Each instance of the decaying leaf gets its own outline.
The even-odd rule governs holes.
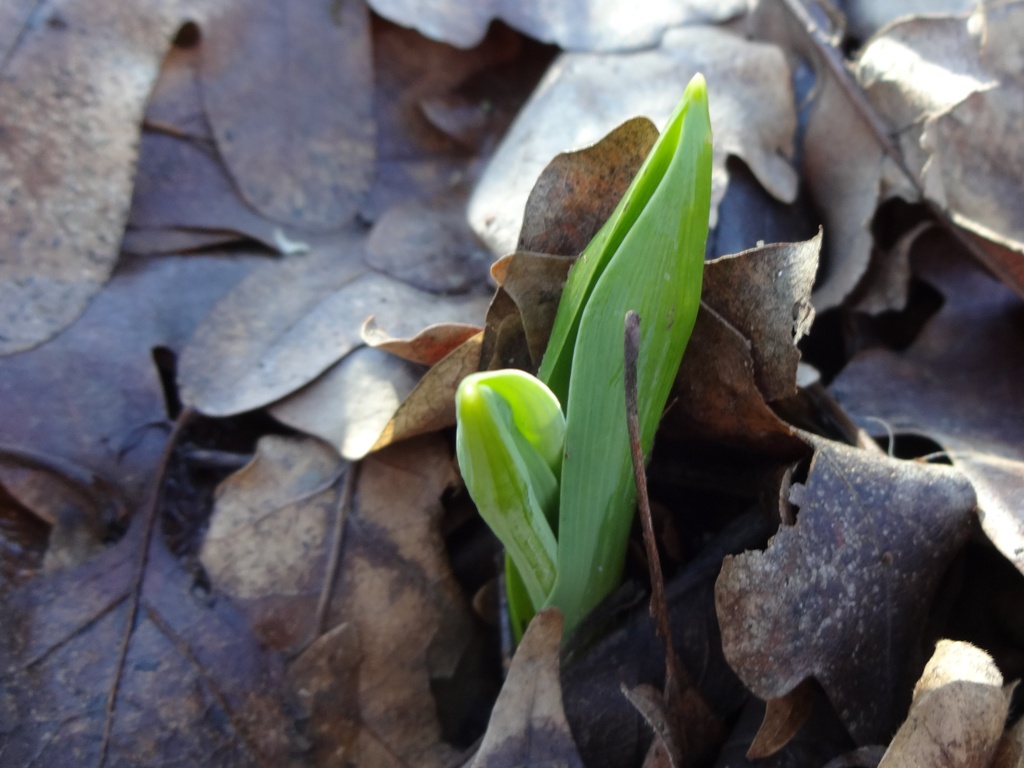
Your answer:
[[[966,768],[986,768],[1003,732],[1013,686],[1003,687],[1003,678],[993,661],[985,652],[967,643],[941,640],[915,687],[913,700],[908,717],[894,737],[878,768],[908,768],[925,765],[954,765]]]
[[[625,0],[581,0],[553,5],[490,0],[486,2],[464,2],[449,0],[425,7],[409,0],[371,0],[369,4],[377,13],[400,24],[414,27],[428,37],[446,42],[461,48],[475,45],[482,40],[491,22],[499,19],[512,27],[540,40],[555,43],[567,50],[613,50],[648,47],[656,43],[667,28],[688,23],[726,20],[743,12],[747,5],[740,1],[689,0],[668,5],[647,0],[638,3]]]
[[[726,658],[755,695],[768,700],[787,694],[808,676],[817,678],[855,739],[863,743],[882,740],[896,725],[905,708],[915,670],[913,660],[930,599],[948,563],[964,540],[976,497],[968,481],[952,468],[900,461],[805,435],[816,451],[805,483],[791,487],[790,500],[800,509],[794,526],[781,526],[766,550],[726,558],[715,590]]]
[[[1022,331],[1020,298],[958,253],[950,252],[948,241],[923,238],[915,262],[917,274],[940,290],[947,301],[906,351],[898,353],[876,348],[858,354],[832,384],[832,391],[841,404],[870,431],[879,429],[879,418],[895,432],[925,435],[944,447],[955,465],[970,478],[978,495],[981,524],[987,536],[1011,563],[1024,573],[1024,451],[1019,437],[1024,433],[1024,405],[1019,394],[1024,372],[1024,335]]]
[[[746,754],[748,759],[756,759],[771,756],[786,746],[798,732],[810,716],[815,702],[812,680],[805,680],[792,690],[780,697],[766,701],[764,718],[758,731]]]
[[[971,16],[952,16],[906,20],[890,27],[871,41],[858,61],[858,77],[876,108],[899,132],[901,151],[927,198],[948,212],[955,223],[1017,252],[1019,262],[1024,256],[1024,220],[1015,201],[1022,193],[1021,179],[1024,174],[1016,129],[1024,112],[1024,87],[1020,78],[1019,38],[1024,30],[1024,4],[1011,2],[996,4],[981,3]]]
[[[0,214],[3,256],[0,266],[0,355],[27,349],[45,341],[76,319],[112,274],[129,205],[139,129],[145,103],[159,70],[160,62],[184,16],[186,3],[157,1],[139,4],[98,6],[84,0],[76,0],[51,7],[25,4],[12,8],[4,27],[12,34],[3,59],[3,81],[0,90],[0,175],[5,203]]]
[[[146,546],[139,521],[117,546],[82,566],[37,579],[2,599],[5,630],[0,635],[0,752],[6,765],[17,766],[39,763],[57,768],[86,765],[159,766],[187,759],[194,762],[216,754],[218,765],[246,768],[255,765],[295,766],[280,665],[263,653],[239,612],[223,600],[208,606],[192,595],[193,582],[156,535],[150,544],[137,619],[128,613],[139,560]],[[99,758],[108,696],[117,686],[106,763]],[[134,621],[124,667],[116,665],[126,624]]]
[[[315,439],[266,436],[260,440],[254,460],[219,485],[209,528],[199,556],[215,588],[231,595],[264,645],[275,650],[287,650],[309,640],[314,635],[316,608],[328,565],[332,529],[341,523],[341,480],[347,468],[330,447]]]
[[[439,293],[462,293],[485,282],[491,257],[477,241],[465,219],[465,195],[449,193],[443,199],[432,201],[411,200],[397,204],[384,211],[369,234],[366,244],[366,263],[375,269],[423,290]]]
[[[441,510],[438,499],[452,477],[450,449],[439,437],[407,441],[367,458],[361,464],[352,505],[342,520],[330,519],[340,514],[336,471],[340,463],[322,443],[308,439],[265,438],[257,461],[224,483],[218,514],[232,514],[236,523],[214,517],[211,530],[222,534],[204,552],[204,561],[216,555],[216,583],[244,604],[251,622],[262,627],[264,641],[295,640],[304,628],[313,628],[319,592],[327,575],[327,550],[335,537],[323,535],[334,525],[343,524],[336,581],[326,586],[331,599],[323,618],[327,631],[296,661],[295,679],[302,682],[313,753],[330,754],[353,765],[441,767],[455,754],[441,739],[441,731],[430,683],[451,678],[473,633],[468,607],[450,572],[438,526]],[[358,654],[357,660],[336,657],[342,652]]]
[[[639,169],[658,137],[658,130],[651,121],[642,116],[627,120],[592,145],[575,151],[559,153],[549,162],[535,182],[526,201],[516,250],[574,257],[581,253],[611,214]]]
[[[564,714],[559,673],[559,652],[562,634],[562,617],[556,608],[549,608],[538,613],[532,620],[514,657],[505,683],[495,705],[487,731],[472,764],[472,768],[512,768],[519,765],[560,766],[567,768],[583,768]]]
[[[218,4],[203,28],[199,71],[203,102],[221,155],[244,199],[269,218],[307,230],[335,229],[349,222],[370,186],[375,156],[369,14],[361,1],[345,0],[328,5],[311,3],[287,4],[268,1]]]
[[[452,352],[457,347],[480,332],[480,327],[462,323],[441,323],[429,326],[412,337],[407,339],[395,338],[377,325],[375,319],[371,318],[364,325],[362,331],[363,340],[371,347],[385,351],[410,362],[432,366]]]
[[[456,421],[455,404],[455,393],[461,380],[466,376],[480,370],[482,333],[478,333],[463,343],[431,368],[422,378],[398,408],[392,418],[386,425],[371,450],[376,450],[396,442],[420,435],[428,434],[454,425]]]
[[[795,392],[799,353],[795,343],[807,332],[813,313],[808,300],[820,246],[820,236],[803,243],[769,245],[707,262],[702,304],[690,343],[673,390],[672,406],[665,414],[662,429],[667,439],[699,447],[762,454],[792,459],[804,454],[803,444],[767,404]]]
[[[475,231],[497,255],[514,250],[523,220],[523,208],[533,184],[549,157],[595,142],[614,127],[638,115],[648,115],[657,126],[664,123],[683,86],[695,72],[702,72],[707,79],[714,141],[711,226],[717,222],[717,208],[728,186],[727,155],[742,157],[763,186],[779,199],[794,199],[797,179],[789,161],[796,122],[788,67],[781,52],[773,46],[753,43],[716,27],[682,27],[667,31],[657,49],[629,54],[564,54],[556,61],[501,144],[470,200],[469,217]]]

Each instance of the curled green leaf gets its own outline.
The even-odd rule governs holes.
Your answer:
[[[558,475],[561,464],[565,422],[559,402],[544,384],[529,374],[515,369],[471,374],[461,382],[456,394],[457,429],[456,448],[459,464],[468,490],[482,516],[504,545],[535,610],[544,604],[555,582],[557,550],[552,522],[556,519],[558,500]]]

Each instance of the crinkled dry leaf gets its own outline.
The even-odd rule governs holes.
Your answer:
[[[384,428],[372,450],[377,450],[405,439],[438,431],[456,424],[455,393],[463,377],[480,370],[480,355],[483,333],[478,333],[463,343],[429,370],[398,408],[392,418]]]
[[[0,636],[0,740],[5,766],[43,764],[57,768],[87,765],[156,767],[177,763],[245,768],[255,765],[294,766],[297,745],[291,741],[281,671],[272,658],[266,657],[238,612],[226,600],[205,604],[193,596],[193,581],[156,536],[150,545],[137,618],[128,611],[143,549],[142,523],[138,521],[121,542],[84,566],[39,578],[3,598],[4,631]],[[106,701],[116,681],[118,655],[127,622],[134,622],[117,693],[105,763],[100,757]]]
[[[726,157],[732,154],[743,159],[764,187],[781,200],[794,199],[798,178],[786,158],[791,154],[796,121],[789,69],[781,52],[775,46],[753,43],[716,27],[684,27],[668,30],[657,49],[629,54],[563,54],[553,65],[503,141],[470,200],[469,217],[475,231],[497,255],[514,249],[523,221],[524,204],[548,157],[592,143],[622,122],[637,115],[648,115],[656,125],[663,123],[679,96],[681,86],[696,72],[702,72],[708,81],[712,126],[715,131],[711,224],[717,221],[716,211],[728,184]]]
[[[928,436],[946,449],[955,465],[971,479],[978,495],[982,528],[994,544],[1020,571],[1024,572],[1024,452],[1020,441],[1024,430],[1024,403],[1020,396],[1020,383],[1024,378],[1024,333],[1021,321],[1021,299],[961,255],[950,252],[949,241],[933,237],[922,237],[915,262],[917,274],[940,290],[947,301],[905,352],[876,349],[859,353],[832,383],[832,391],[843,407],[869,430],[878,430],[880,419],[894,431]]]
[[[701,300],[750,340],[756,379],[765,399],[770,402],[796,393],[797,367],[801,356],[796,344],[809,332],[814,315],[810,300],[821,244],[820,229],[818,235],[805,242],[766,245],[729,257],[723,257],[707,264]]]
[[[363,325],[362,338],[371,347],[382,350],[408,361],[425,365],[434,365],[463,343],[480,332],[480,327],[463,323],[441,323],[429,326],[411,338],[405,339],[394,338],[378,325],[372,317]]]
[[[204,104],[221,155],[240,193],[252,206],[269,218],[306,230],[322,230],[340,227],[351,219],[371,184],[375,155],[372,69],[369,14],[360,0],[341,0],[332,4],[276,2],[272,0],[250,0],[244,3],[220,3],[203,26],[199,72]]]
[[[526,3],[504,0],[435,2],[428,6],[408,0],[370,0],[369,4],[377,13],[400,24],[413,27],[428,37],[462,48],[479,44],[493,20],[500,20],[532,37],[571,50],[614,50],[649,47],[657,43],[666,29],[686,23],[723,21],[743,13],[748,5],[742,0],[688,0],[666,4],[655,0],[577,0],[561,3]]]
[[[294,394],[269,406],[268,412],[281,422],[306,433],[320,438],[331,445],[346,459],[356,460],[366,455],[374,446],[402,403],[414,389],[422,376],[424,368],[378,349],[359,347],[315,380]]]
[[[792,486],[790,499],[800,510],[794,525],[780,527],[766,550],[726,558],[716,586],[716,601],[726,658],[755,695],[768,700],[787,694],[808,676],[817,678],[855,739],[861,742],[879,741],[896,726],[909,697],[914,655],[930,600],[944,570],[964,540],[976,497],[968,481],[953,468],[897,460],[804,434],[816,450],[805,484]]]
[[[748,759],[758,759],[773,755],[789,744],[810,717],[815,703],[814,682],[806,680],[791,691],[780,697],[768,700],[765,704],[764,718],[746,754]]]
[[[575,257],[580,254],[614,210],[658,137],[658,129],[645,117],[636,117],[626,121],[589,147],[556,155],[541,172],[526,201],[516,250]]]
[[[313,438],[270,436],[260,439],[255,457],[247,466],[231,475],[218,486],[210,524],[199,556],[216,589],[231,594],[264,646],[278,650],[290,649],[312,638],[317,604],[327,567],[330,533],[340,522],[340,486],[345,467],[331,447]]]
[[[112,273],[128,211],[142,113],[165,51],[185,15],[185,3],[157,1],[138,4],[102,4],[76,0],[51,7],[26,4],[20,8],[11,7],[4,29],[17,34],[5,47],[0,102],[0,176],[5,204],[0,212],[3,258],[0,264],[0,355],[24,350],[45,341],[78,318]]]
[[[820,236],[805,242],[764,246],[706,263],[702,304],[670,401],[674,404],[665,413],[662,428],[665,438],[691,445],[765,454],[792,460],[804,454],[806,447],[766,403],[795,392],[799,354],[795,343],[808,329],[813,313],[808,300],[820,246]]]
[[[547,346],[565,281],[574,258],[527,252],[517,252],[495,262],[492,272],[499,286],[487,312],[486,329],[481,354],[481,360],[486,368],[520,367],[531,371],[538,368]]]
[[[205,140],[213,139],[203,106],[198,80],[198,67],[199,45],[176,45],[170,49],[164,60],[159,75],[147,104],[144,119],[144,128],[161,131],[178,137]]]
[[[889,27],[871,41],[857,62],[857,75],[875,108],[897,131],[901,153],[927,199],[948,212],[953,221],[994,244],[992,249],[1009,248],[1015,255],[1008,268],[1000,254],[991,254],[993,269],[1020,293],[1024,293],[1024,280],[1018,278],[1024,256],[1024,220],[1015,201],[1022,194],[1021,179],[1024,175],[1016,127],[1024,114],[1024,86],[1020,78],[1018,42],[1024,31],[1024,5],[1014,2],[995,5],[980,4],[973,15],[909,19]],[[982,244],[976,254],[987,261],[991,250]]]
[[[486,734],[472,763],[472,768],[511,768],[524,765],[559,766],[566,768],[584,768],[576,749],[562,705],[559,656],[563,623],[561,614],[555,607],[538,612],[531,622],[515,654],[504,685],[493,710]]]
[[[884,151],[868,124],[851,101],[844,86],[853,80],[837,74],[829,59],[842,61],[837,49],[825,50],[816,44],[804,20],[797,18],[792,11],[793,7],[803,8],[801,3],[761,2],[751,20],[751,27],[759,38],[768,40],[798,54],[812,66],[816,77],[813,106],[803,140],[801,177],[821,213],[825,235],[825,252],[812,301],[819,312],[839,305],[858,284],[869,264],[872,241],[869,225],[879,198],[884,166]]]
[[[213,255],[126,260],[109,284],[74,325],[49,343],[21,354],[0,359],[0,433],[5,444],[80,466],[117,488],[129,508],[134,509],[149,495],[155,467],[166,438],[167,408],[158,370],[153,359],[153,348],[180,351],[199,322],[221,296],[252,270],[258,258],[235,252],[229,257]]]
[[[1002,735],[1008,711],[1012,686],[1004,689],[1002,675],[987,653],[967,643],[943,640],[938,644],[914,690],[914,698],[907,718],[893,739],[878,768],[909,768],[926,765],[986,768]]]

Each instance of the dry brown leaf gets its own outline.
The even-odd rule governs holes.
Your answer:
[[[990,657],[983,651],[967,643],[941,639],[915,687],[913,700],[908,717],[894,737],[878,768],[915,768],[919,766],[956,766],[966,768],[986,768],[1002,734],[1009,707],[1012,685],[1004,690],[1002,676]]]
[[[395,338],[379,327],[373,318],[363,324],[362,339],[371,347],[382,350],[408,361],[425,365],[434,365],[463,343],[480,332],[481,327],[462,323],[442,323],[429,326],[411,338],[405,339]]]
[[[858,354],[833,382],[832,391],[843,407],[869,430],[879,430],[878,418],[898,433],[921,434],[935,440],[947,450],[955,465],[971,479],[978,495],[982,528],[994,544],[1020,571],[1024,572],[1024,451],[1020,438],[1024,431],[1024,404],[1020,396],[1020,383],[1024,374],[1024,337],[1020,320],[1021,299],[961,255],[950,252],[949,241],[932,236],[920,240],[915,262],[917,274],[937,288],[947,301],[906,351],[898,353],[876,348]]]
[[[658,49],[630,54],[563,54],[553,65],[503,141],[470,199],[469,218],[474,229],[496,255],[513,251],[522,225],[524,204],[548,157],[593,143],[617,125],[637,115],[648,115],[656,125],[662,125],[679,99],[681,86],[696,72],[703,72],[708,81],[712,126],[715,132],[711,225],[716,225],[718,205],[728,187],[727,156],[741,157],[761,183],[773,196],[790,202],[796,195],[797,176],[788,162],[796,123],[789,69],[781,52],[775,46],[754,43],[716,27],[683,27],[667,31]]]
[[[559,656],[563,623],[561,614],[556,608],[548,608],[538,613],[531,622],[515,654],[504,685],[493,710],[487,731],[470,768],[509,768],[525,765],[583,768],[562,705]]]
[[[374,446],[402,403],[418,384],[424,372],[422,366],[408,362],[379,349],[359,347],[315,380],[295,393],[269,406],[267,411],[281,422],[308,434],[318,437],[331,445],[346,459],[356,460],[366,455]]]
[[[327,567],[332,530],[340,522],[340,488],[345,466],[330,447],[312,438],[263,436],[252,461],[218,486],[209,528],[199,556],[215,588],[229,594],[245,615],[262,644],[274,650],[288,650],[314,637],[316,609]]]
[[[811,715],[815,700],[812,681],[808,680],[801,683],[790,692],[780,697],[771,699],[766,702],[764,718],[758,731],[746,753],[747,759],[759,759],[773,755],[790,743]]]
[[[267,217],[305,230],[331,230],[349,222],[371,184],[375,157],[372,62],[369,13],[359,0],[344,0],[331,4],[252,1],[218,5],[203,27],[199,72],[204,105],[222,158],[243,198]]]
[[[377,450],[405,439],[438,431],[456,424],[455,395],[458,385],[465,376],[480,370],[480,353],[483,335],[480,332],[463,343],[429,370],[398,408],[392,418],[384,428],[372,450]]]
[[[450,678],[474,632],[468,606],[450,571],[438,524],[443,512],[437,499],[452,479],[451,451],[443,439],[432,437],[403,443],[365,459],[360,466],[352,506],[340,521],[343,526],[337,578],[329,587],[331,599],[324,619],[328,631],[299,656],[291,672],[306,711],[312,753],[324,756],[326,764],[441,767],[455,754],[443,740],[430,684]],[[265,642],[290,642],[315,625],[317,595],[327,575],[328,530],[339,523],[338,460],[331,450],[311,439],[264,438],[258,460],[225,482],[210,531],[223,534],[204,548],[204,563],[216,554],[216,583],[240,601]]]
[[[560,153],[551,160],[538,177],[525,203],[522,225],[516,246],[517,250],[574,257],[580,254],[614,210],[659,136],[658,130],[648,118],[638,117],[626,121],[591,146],[576,151]]]
[[[3,598],[0,610],[5,618],[4,632],[0,634],[0,741],[5,766],[40,764],[61,768],[85,765],[161,767],[186,760],[191,764],[247,768],[251,766],[295,766],[297,745],[291,737],[280,665],[262,651],[240,615],[226,600],[206,604],[195,598],[193,581],[156,536],[150,545],[137,618],[129,614],[130,597],[138,575],[137,562],[146,546],[138,520],[123,540],[84,566],[41,577]],[[106,702],[117,673],[118,654],[128,622],[134,622],[117,693],[105,763],[100,757]]]
[[[374,18],[373,31],[375,98],[374,108],[377,126],[377,163],[374,184],[360,212],[372,222],[388,209],[409,199],[430,199],[446,195],[476,176],[472,156],[467,156],[466,148],[431,122],[423,105],[448,97],[473,77],[493,73],[495,68],[516,59],[516,65],[504,69],[512,77],[498,78],[494,87],[475,94],[476,111],[486,113],[487,144],[496,141],[539,76],[536,52],[524,55],[521,36],[506,27],[495,27],[478,47],[462,50],[430,40],[412,30]],[[551,54],[542,52],[541,67]]]
[[[784,460],[797,458],[806,451],[803,444],[767,404],[768,399],[779,399],[795,391],[799,355],[795,343],[808,329],[813,313],[808,300],[820,246],[820,236],[806,242],[764,246],[706,263],[703,301],[670,400],[673,404],[665,413],[662,429],[666,438],[702,449],[728,450],[771,455]]]
[[[816,452],[804,485],[793,484],[789,499],[800,509],[794,525],[781,527],[765,550],[726,558],[716,586],[716,601],[726,658],[755,695],[768,700],[787,694],[808,676],[817,678],[856,741],[877,742],[894,728],[906,705],[914,674],[913,658],[932,595],[947,565],[964,540],[976,497],[964,476],[950,468],[892,459],[804,434]]]
[[[757,384],[768,402],[795,395],[798,364],[801,356],[796,344],[809,332],[814,315],[810,294],[818,264],[818,256],[821,246],[821,230],[817,235],[806,242],[765,245],[733,256],[720,258],[707,264],[701,300],[750,340]]]
[[[481,361],[486,369],[517,367],[527,370],[536,370],[539,366],[548,342],[565,280],[574,258],[523,251],[512,254],[496,262],[492,271],[499,285],[498,289],[488,309],[485,324],[486,330],[481,352]]]
[[[571,50],[614,50],[649,47],[656,44],[667,28],[689,23],[723,21],[741,14],[747,9],[743,0],[689,0],[668,5],[650,0],[631,2],[624,0],[580,0],[555,4],[510,2],[506,0],[487,0],[483,2],[448,0],[427,6],[408,0],[370,0],[369,4],[377,13],[402,25],[413,27],[426,36],[462,48],[478,45],[494,20],[500,20],[532,37]]]
[[[153,359],[153,349],[162,347],[175,352],[182,348],[200,320],[221,296],[253,269],[259,258],[235,252],[229,257],[212,255],[127,260],[77,323],[49,343],[24,353],[0,359],[0,430],[5,444],[77,465],[116,487],[130,510],[136,508],[150,493],[156,463],[166,439],[167,408],[159,373]]]
[[[188,7],[185,3],[156,1],[130,5],[112,4],[99,6],[85,0],[73,0],[56,7],[8,6],[5,29],[14,34],[6,44],[0,100],[0,166],[5,204],[0,217],[4,256],[0,271],[0,355],[28,349],[48,339],[78,318],[112,273],[130,202],[139,126],[147,98],[158,73],[160,62]]]
[[[815,74],[814,100],[803,141],[801,177],[821,214],[825,235],[825,249],[812,303],[819,312],[839,305],[855,288],[869,266],[872,241],[869,225],[879,199],[885,165],[883,148],[843,88],[844,82],[852,83],[852,78],[838,76],[828,60],[841,61],[843,56],[835,49],[824,49],[815,43],[806,21],[797,17],[791,9],[804,7],[798,2],[760,2],[749,26],[757,37],[776,43],[809,63]]]

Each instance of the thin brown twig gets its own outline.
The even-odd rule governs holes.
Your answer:
[[[666,658],[666,692],[671,691],[683,681],[681,668],[677,661],[668,620],[668,609],[664,591],[664,583],[654,531],[647,486],[639,422],[637,382],[637,365],[640,343],[640,317],[635,311],[629,310],[625,316],[624,367],[626,417],[634,477],[637,493],[637,505],[642,527],[651,584],[650,612],[656,623],[656,631],[665,648]]]
[[[97,763],[98,768],[103,768],[108,751],[117,698],[130,645],[138,615],[148,562],[151,543],[162,504],[166,477],[176,445],[184,429],[197,413],[193,408],[185,408],[178,416],[162,453],[144,519],[141,549],[135,571],[129,603],[128,614],[119,650],[115,673],[106,702],[104,726]]]

